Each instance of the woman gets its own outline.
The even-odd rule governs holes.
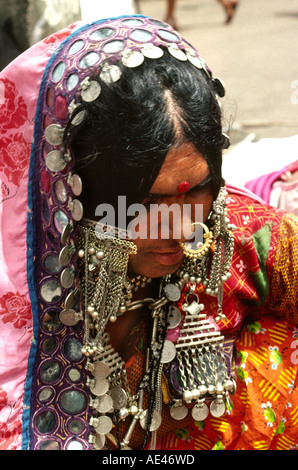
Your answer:
[[[221,175],[222,150],[229,140],[222,134],[219,98],[224,96],[223,85],[212,73],[196,50],[168,25],[142,15],[101,21],[88,25],[74,25],[39,43],[9,66],[1,75],[2,103],[1,157],[2,193],[1,315],[2,327],[1,406],[2,448],[43,449],[274,449],[296,447],[296,331],[293,325],[297,322],[296,266],[297,218],[266,206],[249,194],[225,187]],[[173,216],[165,210],[174,207]],[[198,241],[200,229],[204,236]]]

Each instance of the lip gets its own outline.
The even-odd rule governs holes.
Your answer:
[[[184,255],[182,247],[174,251],[160,252],[151,252],[150,255],[160,264],[169,266],[174,265],[182,261]]]

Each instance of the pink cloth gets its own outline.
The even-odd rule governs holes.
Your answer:
[[[80,23],[76,23],[35,45],[15,60],[0,73],[0,270],[1,274],[0,283],[0,449],[20,449],[22,439],[21,430],[24,390],[30,346],[34,339],[33,334],[32,315],[26,269],[27,257],[26,233],[27,227],[28,171],[36,105],[42,76],[48,60],[55,49]]]

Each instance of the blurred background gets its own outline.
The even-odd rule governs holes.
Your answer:
[[[298,160],[298,49],[297,44],[298,0],[238,0],[238,5],[231,21],[226,24],[226,12],[219,0],[176,0],[171,20],[185,39],[195,45],[215,75],[223,80],[226,88],[226,96],[222,101],[225,131],[230,135],[232,145],[226,153],[224,171],[233,183],[244,184],[246,179],[274,171]],[[6,66],[13,58],[32,44],[53,32],[76,20],[92,21],[100,18],[128,13],[139,13],[163,20],[169,19],[169,4],[167,0],[11,0],[0,0],[0,69]]]

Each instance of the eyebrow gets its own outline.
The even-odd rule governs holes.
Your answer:
[[[185,194],[188,192],[194,191],[203,187],[207,184],[212,180],[212,177],[210,173],[208,173],[208,174],[202,181],[192,188],[189,189]],[[164,194],[154,193],[148,193],[147,197],[151,199],[156,199],[164,197],[173,197],[173,194],[168,194],[162,193]]]

